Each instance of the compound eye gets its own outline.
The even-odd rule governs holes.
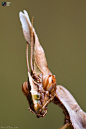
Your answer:
[[[52,77],[52,83],[56,82],[56,79],[54,75]]]
[[[28,82],[24,82],[22,85],[22,91],[26,97],[27,95],[28,97]]]

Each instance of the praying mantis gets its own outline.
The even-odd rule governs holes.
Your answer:
[[[22,25],[23,33],[24,37],[26,41],[26,58],[28,74],[28,81],[24,82],[22,86],[22,90],[27,99],[30,106],[29,109],[32,113],[36,114],[36,115],[38,118],[43,117],[47,114],[47,106],[51,101],[55,104],[60,106],[62,109],[65,115],[64,125],[59,129],[67,129],[65,128],[74,129],[86,129],[86,114],[80,107],[74,98],[68,90],[62,86],[56,84],[56,79],[55,75],[52,74],[48,67],[47,61],[45,55],[45,53],[41,45],[40,44],[38,37],[33,26],[33,17],[31,23],[27,12],[24,9],[24,13],[20,12],[19,13],[19,17]],[[30,55],[30,64],[29,66],[28,53],[28,44],[29,44],[31,48]]]

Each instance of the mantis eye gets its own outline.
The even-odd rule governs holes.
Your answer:
[[[49,76],[45,76],[43,83],[43,86],[45,90],[50,91],[51,91],[51,90],[56,88],[56,79],[54,75],[47,75]]]
[[[54,75],[51,75],[51,82],[54,83],[56,82],[56,79]]]
[[[25,81],[22,85],[22,90],[25,96],[28,96],[28,83],[26,82]]]

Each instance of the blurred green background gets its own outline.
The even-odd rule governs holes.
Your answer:
[[[37,119],[35,115],[28,111],[29,106],[25,96],[23,94],[21,89],[23,81],[27,81],[27,72],[25,52],[26,50],[26,43],[23,34],[19,17],[19,11],[27,10],[31,20],[34,15],[34,27],[36,31],[39,38],[40,42],[44,49],[47,58],[48,66],[52,73],[56,75],[57,83],[58,84],[62,85],[68,89],[73,95],[83,110],[86,111],[86,0],[78,1],[80,0],[53,0],[49,1],[43,0],[42,1],[38,0],[17,0],[19,1],[10,0],[11,4],[7,7],[0,6],[0,129],[2,125],[5,127],[7,126],[18,127],[18,129],[48,129],[46,128],[53,129],[59,129],[63,125],[64,117],[61,109],[57,106],[52,103],[48,105],[48,114],[43,118]]]

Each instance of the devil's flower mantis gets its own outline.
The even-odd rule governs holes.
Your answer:
[[[26,58],[28,73],[28,81],[23,83],[22,88],[22,90],[25,96],[26,96],[30,106],[29,109],[32,113],[36,114],[37,117],[43,117],[46,115],[47,111],[47,105],[52,101],[56,104],[60,106],[62,108],[65,115],[65,119],[64,124],[60,129],[66,129],[67,127],[71,129],[86,129],[86,114],[80,107],[74,98],[71,94],[67,89],[60,85],[56,85],[56,81],[55,74],[54,76],[48,68],[48,67],[44,51],[41,45],[40,45],[38,37],[33,26],[33,17],[32,19],[32,23],[31,23],[27,12],[24,9],[24,13],[20,12],[19,11],[19,16],[22,26],[24,37],[26,41]],[[28,54],[28,44],[29,44],[31,48],[30,57],[30,65],[29,67]]]

